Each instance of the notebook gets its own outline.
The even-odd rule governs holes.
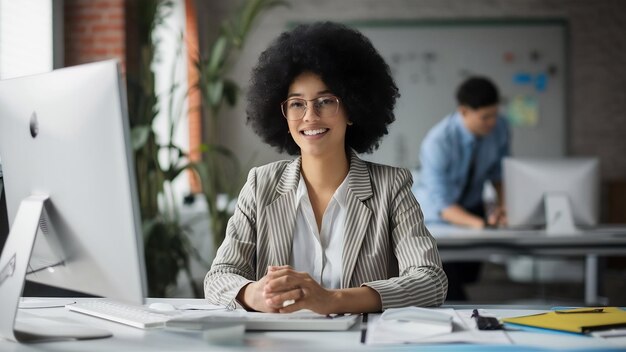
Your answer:
[[[602,330],[626,326],[626,311],[616,307],[587,307],[573,309],[552,311],[539,314],[501,319],[506,323],[548,329],[577,333],[587,333],[597,330]]]
[[[404,308],[392,308],[388,309],[372,322],[367,324],[367,329],[365,339],[365,343],[369,345],[392,344],[419,343],[437,336],[449,336],[453,330],[453,321],[456,315],[453,309],[433,309],[414,307],[406,307]]]

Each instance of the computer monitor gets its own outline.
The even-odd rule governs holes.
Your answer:
[[[592,226],[598,224],[599,214],[599,161],[595,158],[556,158],[550,159],[528,158],[505,158],[503,166],[504,178],[505,201],[508,223],[512,227],[529,227],[546,226],[546,233],[554,235],[565,235],[579,233],[578,226]]]
[[[17,305],[22,291],[25,274],[28,280],[135,304],[143,303],[147,288],[143,252],[143,243],[124,87],[117,61],[106,61],[55,70],[48,73],[0,81],[0,152],[10,228],[10,232],[0,258],[0,335],[16,341],[28,335],[14,325]]]

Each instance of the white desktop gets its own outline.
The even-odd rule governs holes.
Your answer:
[[[98,328],[98,324],[42,324],[28,317],[28,307],[18,306],[25,279],[106,298],[100,299],[78,300],[64,307],[78,318],[80,313],[142,329],[163,328],[168,323],[180,328],[232,327],[235,323],[241,330],[346,330],[355,323],[357,316],[341,316],[330,319],[326,316],[309,312],[286,314],[249,313],[241,310],[231,312],[222,307],[209,307],[208,311],[196,313],[160,302],[143,307],[147,291],[144,263],[143,244],[124,88],[116,60],[61,69],[45,74],[0,81],[0,150],[10,226],[10,232],[0,258],[0,338],[21,342],[33,342],[112,337],[110,330]]]
[[[15,341],[29,341],[41,339],[54,339],[56,334],[20,328],[15,320],[19,298],[22,292],[25,276],[30,280],[76,291],[141,305],[146,295],[146,279],[143,256],[143,244],[124,87],[116,60],[59,69],[49,73],[0,81],[0,152],[10,226],[10,232],[0,259],[0,336]],[[83,330],[72,327],[56,336],[87,338],[110,336],[109,332]]]
[[[595,158],[505,158],[503,162],[505,203],[506,207],[508,224],[512,228],[524,228],[545,226],[546,235],[570,235],[580,233],[579,226],[594,226],[598,224],[599,214],[599,161]]]

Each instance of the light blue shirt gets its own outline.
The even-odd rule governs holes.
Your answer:
[[[481,138],[480,143],[477,143],[477,139],[465,126],[461,115],[458,111],[446,117],[431,129],[422,143],[420,153],[421,169],[419,178],[414,190],[416,197],[422,208],[426,222],[442,222],[441,215],[442,210],[454,204],[458,204],[467,209],[481,207],[484,181],[500,182],[502,176],[502,159],[509,154],[509,130],[507,121],[499,116],[495,127],[491,133]],[[473,181],[466,193],[464,199],[460,199],[468,176],[472,154],[478,144]]]

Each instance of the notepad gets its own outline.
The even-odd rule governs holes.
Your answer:
[[[626,326],[626,311],[615,307],[595,307],[591,308],[581,308],[556,311],[526,316],[515,317],[502,319],[505,323],[548,329],[577,333],[587,333],[596,330],[608,329],[618,327]]]
[[[422,340],[428,337],[450,334],[453,330],[453,318],[455,314],[453,309],[430,309],[414,307],[407,307],[403,308],[392,308],[388,309],[373,323],[368,325],[366,344],[387,344],[410,343],[418,343]]]

